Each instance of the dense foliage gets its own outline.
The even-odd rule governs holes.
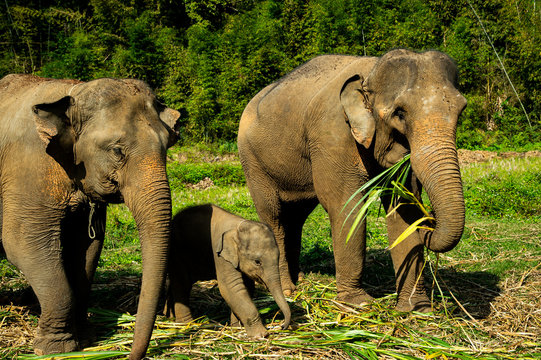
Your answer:
[[[398,0],[207,0],[80,0],[6,0],[0,6],[0,76],[14,72],[34,73],[42,76],[75,78],[86,80],[105,76],[141,78],[149,83],[167,104],[182,111],[186,140],[234,141],[241,112],[251,97],[269,83],[318,54],[335,53],[378,56],[395,47],[403,47],[417,50],[438,49],[449,54],[458,62],[461,72],[460,85],[469,102],[460,124],[458,145],[467,148],[539,148],[541,143],[541,4],[533,0]]]

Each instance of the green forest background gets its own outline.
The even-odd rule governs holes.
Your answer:
[[[153,0],[3,0],[0,5],[0,77],[10,73],[32,73],[46,77],[88,80],[100,77],[131,77],[146,80],[166,104],[182,112],[184,142],[202,142],[234,143],[240,114],[249,100],[265,86],[316,55],[333,53],[378,56],[397,46],[417,50],[437,49],[446,52],[457,61],[460,69],[460,88],[470,103],[460,119],[457,146],[468,149],[515,150],[541,149],[541,2],[530,0],[220,0],[197,1]]]

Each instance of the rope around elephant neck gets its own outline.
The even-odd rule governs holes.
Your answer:
[[[95,210],[95,208],[96,204],[92,202],[89,202],[90,210],[88,224],[88,235],[91,240],[95,239],[96,235],[96,233],[93,225],[92,224],[92,220]]]

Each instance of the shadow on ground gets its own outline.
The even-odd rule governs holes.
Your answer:
[[[451,292],[470,315],[476,319],[485,319],[491,312],[491,303],[501,292],[499,286],[500,278],[492,273],[479,271],[469,272],[462,272],[451,267],[440,269],[436,277],[445,297],[450,299],[451,303],[455,303],[451,296]],[[366,263],[363,279],[367,292],[375,298],[386,296],[395,292],[395,276],[389,251],[383,249],[367,250]],[[325,247],[313,248],[301,254],[301,269],[306,273],[318,273],[324,275],[334,275],[334,259],[331,251]],[[429,271],[425,270],[425,283],[428,288],[433,284],[433,278]],[[470,318],[457,304],[456,315]],[[441,301],[440,291],[436,289],[436,307]]]
[[[461,272],[451,267],[439,269],[438,280],[445,297],[455,304],[450,295],[450,290],[468,313],[476,319],[486,319],[491,313],[491,304],[502,291],[499,287],[500,278],[488,272]],[[140,288],[140,276],[113,271],[100,273],[92,289],[90,303],[91,308],[110,310],[114,312],[109,315],[113,322],[122,313],[135,314]],[[376,298],[395,293],[395,279],[389,252],[382,249],[368,250],[364,280],[367,291]],[[193,287],[191,301],[194,318],[205,316],[213,323],[224,325],[230,322],[230,310],[220,294],[216,282],[199,282]],[[38,302],[32,290],[21,275],[0,277],[0,305],[11,305],[27,307],[30,314],[38,316],[40,311]],[[330,283],[334,282],[334,259],[331,251],[325,247],[314,247],[304,254],[301,260],[302,270],[322,279],[327,279]],[[279,309],[267,291],[258,286],[254,297],[256,305],[259,309],[265,309],[262,319],[266,323],[270,323]],[[110,328],[96,321],[96,331],[99,339],[110,338]],[[293,318],[299,320],[305,312],[300,304],[290,303]],[[452,305],[454,316],[469,317],[459,306]],[[442,299],[436,296],[436,307],[441,309]],[[432,281],[430,274],[426,274],[426,284],[430,285]],[[280,320],[284,317],[279,313],[276,318]]]

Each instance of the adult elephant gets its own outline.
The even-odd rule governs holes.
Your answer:
[[[426,188],[436,219],[436,230],[416,232],[391,251],[397,281],[396,286],[398,295],[397,310],[430,311],[430,303],[422,283],[423,245],[436,252],[447,252],[457,245],[463,231],[465,215],[461,181],[455,142],[458,117],[466,105],[466,100],[457,89],[457,66],[447,55],[436,51],[420,53],[399,49],[391,51],[379,58],[333,55],[316,57],[262,90],[248,104],[241,118],[238,137],[239,154],[250,191],[261,220],[271,226],[279,244],[282,285],[286,293],[294,291],[299,269],[298,264],[302,226],[310,212],[320,202],[330,216],[335,261],[338,299],[353,304],[360,304],[372,299],[363,289],[361,280],[365,256],[366,223],[362,224],[355,237],[346,242],[346,235],[353,219],[346,219],[352,204],[344,210],[344,205],[353,193],[366,182],[410,153],[413,172],[410,187],[419,196],[422,186]],[[411,206],[402,206],[387,219],[389,241],[393,240],[422,214]],[[386,197],[382,200],[387,212],[391,209],[390,199]]]
[[[136,80],[100,79],[88,82],[46,79],[30,75],[9,75],[0,80],[0,197],[3,245],[9,260],[22,271],[36,294],[42,309],[34,344],[35,353],[42,354],[68,352],[83,347],[88,340],[87,301],[91,284],[103,243],[107,203],[125,203],[132,213],[138,226],[142,249],[143,267],[142,285],[130,359],[141,359],[146,352],[155,319],[160,291],[165,275],[171,214],[171,199],[166,172],[166,149],[176,141],[175,125],[180,113],[159,103],[146,84]]]

